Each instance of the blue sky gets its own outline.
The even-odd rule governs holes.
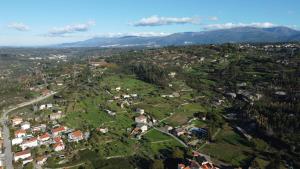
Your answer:
[[[244,26],[267,27],[278,26],[288,26],[295,29],[299,29],[300,23],[300,0],[1,0],[0,11],[0,45],[19,46],[43,45],[82,40],[97,36],[111,36],[134,35],[150,36],[151,35],[164,35],[177,32],[196,31],[208,30]]]

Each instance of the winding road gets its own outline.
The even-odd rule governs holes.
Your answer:
[[[8,117],[9,113],[17,109],[39,102],[57,93],[58,92],[52,92],[46,95],[42,96],[41,96],[29,101],[22,103],[19,104],[7,110],[3,110],[3,113],[1,117],[0,122],[2,126],[3,130],[3,134],[2,135],[3,137],[5,150],[4,151],[5,168],[9,169],[13,169],[13,163],[12,165],[13,157],[12,149],[11,143],[9,129],[8,124],[9,120]]]

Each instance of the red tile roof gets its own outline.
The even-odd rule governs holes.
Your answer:
[[[15,135],[22,134],[26,134],[26,131],[22,129],[15,131]]]
[[[52,129],[52,133],[57,133],[65,131],[67,129],[63,126],[62,126]]]
[[[26,154],[30,154],[31,153],[29,149],[27,150],[26,150],[15,153],[15,156],[21,156]]]
[[[55,137],[54,140],[56,143],[62,143],[63,142],[61,138],[62,137]]]
[[[72,132],[72,136],[75,138],[82,138],[83,137],[83,133],[79,130]]]
[[[64,145],[63,143],[57,143],[53,145],[54,148],[61,147],[65,146]]]
[[[44,134],[40,136],[39,135],[39,139],[43,139],[50,138],[50,134],[48,133],[46,133]]]

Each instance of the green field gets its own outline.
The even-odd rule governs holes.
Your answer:
[[[218,160],[231,164],[235,166],[244,166],[254,155],[254,150],[251,142],[250,142],[245,138],[234,131],[231,127],[226,125],[220,132],[215,139],[216,140],[212,143],[208,144],[199,150],[204,153],[209,155]],[[262,141],[263,140],[258,140],[254,139],[255,144],[260,144],[256,147],[262,150],[265,149],[265,145],[267,144]]]

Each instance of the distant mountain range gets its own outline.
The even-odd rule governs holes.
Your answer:
[[[82,41],[71,43],[66,43],[53,46],[55,47],[122,47],[145,46],[157,47],[161,46],[178,45],[203,44],[210,44],[231,43],[272,42],[281,42],[300,41],[300,31],[285,27],[260,28],[250,27],[237,27],[239,28],[225,29],[215,30],[209,31],[195,32],[191,32],[175,33],[167,36],[157,37],[158,36],[150,37],[133,36],[115,37],[98,37]]]

